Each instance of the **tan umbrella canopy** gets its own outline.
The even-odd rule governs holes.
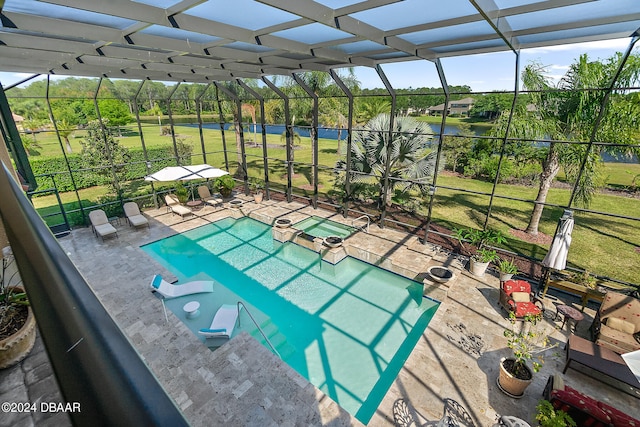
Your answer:
[[[156,172],[145,177],[145,181],[182,181],[198,179],[203,179],[216,178],[228,174],[228,172],[211,166],[207,164],[199,164],[201,165],[178,166],[166,167]]]

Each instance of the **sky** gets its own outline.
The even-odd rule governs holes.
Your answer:
[[[515,56],[511,51],[487,54],[471,55],[441,59],[447,82],[450,86],[467,85],[475,92],[487,92],[497,90],[513,91],[515,83]],[[587,53],[590,59],[606,59],[618,51],[624,52],[628,46],[630,38],[529,49],[521,51],[520,63],[522,68],[532,61],[537,61],[547,68],[548,76],[557,81],[564,75],[570,65],[583,53]],[[433,62],[424,60],[381,65],[393,88],[441,87]],[[384,87],[375,70],[363,67],[355,67],[354,71],[363,88]],[[0,82],[5,88],[32,75],[30,74],[0,72]]]

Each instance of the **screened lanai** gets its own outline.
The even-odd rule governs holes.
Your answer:
[[[264,186],[267,198],[301,201],[335,210],[346,216],[368,215],[381,227],[399,228],[453,250],[455,228],[526,228],[529,213],[542,206],[540,233],[554,236],[557,221],[567,209],[577,217],[573,245],[600,257],[626,253],[604,270],[590,262],[569,260],[572,270],[589,271],[603,281],[638,285],[638,216],[630,200],[582,205],[576,202],[590,154],[620,144],[614,140],[597,140],[597,129],[613,96],[637,93],[637,85],[626,85],[618,79],[634,51],[640,25],[640,4],[633,0],[455,0],[446,2],[381,0],[368,1],[336,0],[253,0],[135,1],[7,0],[0,7],[0,71],[25,75],[18,84],[2,85],[3,136],[36,206],[43,190],[62,194],[63,220],[71,226],[86,224],[89,210],[98,206],[117,215],[123,203],[132,200],[150,209],[173,187],[144,183],[144,176],[169,165],[207,163],[228,170],[236,179],[238,191],[249,194],[252,181]],[[491,146],[497,172],[481,187],[447,178],[444,164],[436,163],[434,173],[425,178],[398,177],[386,172],[378,179],[382,193],[358,194],[358,182],[374,174],[351,169],[351,147],[364,124],[358,120],[356,103],[370,99],[383,99],[391,126],[398,116],[408,115],[401,81],[389,79],[389,68],[420,61],[439,84],[438,105],[481,94],[451,86],[443,63],[449,59],[502,52],[512,56],[513,87],[505,93],[511,96],[502,135],[477,135]],[[622,38],[629,39],[611,80],[602,86],[582,89],[600,96],[590,137],[579,141],[547,138],[531,139],[512,136],[511,119],[522,97],[537,91],[523,89],[521,52],[528,49]],[[119,160],[89,167],[70,160],[81,148],[67,149],[59,107],[83,98],[68,95],[58,83],[61,76],[92,79],[84,98],[96,119],[108,114],[108,100],[124,101],[133,120],[112,131],[117,136],[135,135],[137,153],[125,160],[131,173],[121,176]],[[563,181],[566,192],[558,197],[537,201],[538,182],[534,181],[529,190],[513,194],[500,179],[500,169],[506,166],[512,144],[538,147],[551,143],[584,147],[577,169]],[[530,243],[512,235],[502,253],[520,260],[520,270],[536,280],[542,275],[541,263],[549,243]],[[34,136],[52,140],[51,150],[61,160],[47,173],[35,171],[36,157],[28,157],[21,139]],[[52,120],[35,131],[14,123],[9,106],[16,100],[31,100]],[[440,163],[442,151],[459,136],[446,130],[449,110],[443,108],[439,127],[426,143]],[[351,83],[353,69],[375,74],[384,93],[365,93]],[[97,171],[107,171],[99,185],[114,187],[96,197],[81,177]],[[405,203],[384,203],[397,185],[415,184]],[[460,203],[461,217],[452,218],[440,207]],[[46,75],[37,92],[24,93],[20,88]],[[166,150],[150,146],[157,133],[164,133]],[[160,109],[151,122],[140,119],[156,105]],[[192,150],[183,153],[184,134]],[[638,153],[637,141],[624,151]],[[601,236],[594,246],[591,232]],[[317,75],[327,79],[320,88]],[[159,91],[154,84],[160,82],[166,89]],[[410,97],[433,95],[417,92]],[[334,132],[330,143],[324,135]],[[39,211],[45,221],[48,210]]]

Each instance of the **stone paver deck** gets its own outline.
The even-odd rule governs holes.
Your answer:
[[[214,352],[210,351],[170,312],[166,322],[160,301],[149,293],[149,279],[156,273],[170,276],[168,272],[148,257],[138,246],[230,216],[237,218],[246,215],[271,224],[279,216],[297,221],[313,214],[350,224],[351,219],[346,220],[332,212],[315,210],[303,204],[266,201],[258,206],[247,197],[242,197],[248,202],[239,208],[216,210],[207,206],[186,219],[167,213],[164,208],[145,211],[151,222],[150,229],[133,230],[123,225],[118,227],[120,238],[101,241],[93,236],[88,228],[74,230],[71,235],[59,241],[104,305],[192,425],[360,425],[358,421],[248,335],[241,334]],[[492,426],[498,414],[517,416],[531,422],[548,376],[562,370],[567,330],[560,331],[549,315],[544,322],[556,346],[545,352],[546,362],[521,400],[511,399],[497,389],[498,361],[509,354],[503,332],[509,324],[498,304],[498,279],[490,274],[480,280],[465,272],[459,258],[419,242],[413,236],[371,225],[371,234],[357,233],[345,241],[346,251],[420,281],[427,266],[443,263],[454,270],[456,276],[449,286],[441,287],[427,280],[424,287],[443,302],[369,424],[373,426],[394,426],[394,409],[400,401],[417,425],[441,418],[444,398],[454,399],[466,408],[477,426]],[[35,351],[17,367],[0,372],[0,400],[60,399],[42,347],[39,343]],[[640,406],[635,399],[575,370],[569,370],[564,376],[567,384],[640,418]],[[0,417],[0,425],[69,425],[66,417],[38,418],[32,415],[12,418]],[[585,336],[594,312],[588,307],[577,334]],[[569,296],[561,295],[565,303],[575,303]],[[546,305],[555,313],[551,300]]]

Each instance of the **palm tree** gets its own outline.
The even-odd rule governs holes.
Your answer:
[[[557,143],[553,140],[589,141],[605,95],[605,91],[589,89],[608,87],[616,72],[622,56],[618,53],[605,61],[589,61],[587,55],[582,55],[569,69],[563,78],[555,86],[547,76],[545,67],[536,62],[527,65],[522,74],[523,86],[528,90],[533,109],[521,107],[514,111],[509,137],[534,140],[547,139],[552,140],[546,149],[546,155],[541,156],[542,169],[538,193],[526,231],[529,235],[537,235],[539,223],[549,189],[558,172],[563,167],[569,179],[577,179],[580,166],[586,154],[586,145]],[[631,96],[623,92],[612,94],[601,122],[595,135],[595,140],[627,145],[637,144],[638,118],[640,114],[640,107]],[[606,146],[594,145],[589,153],[580,181],[576,183],[576,203],[587,207],[599,183],[598,177],[601,161],[601,150],[616,153],[629,153],[634,148],[621,146]],[[632,55],[617,80],[619,87],[632,87],[640,80],[640,56]],[[502,113],[492,132],[493,136],[504,136],[509,113]]]
[[[69,140],[69,136],[75,131],[75,126],[70,125],[67,120],[63,119],[58,124],[58,128],[57,128],[59,136],[63,138],[65,142],[67,152],[70,153],[72,152],[72,147]]]
[[[391,103],[386,97],[369,97],[358,101],[357,106],[356,118],[358,123],[365,123],[377,116],[384,113],[389,113],[391,109]]]
[[[354,182],[377,182],[380,188],[379,201],[381,207],[383,203],[390,203],[393,191],[396,187],[405,192],[416,188],[425,194],[431,182],[430,177],[434,175],[437,151],[426,148],[433,135],[433,131],[429,125],[409,117],[398,117],[394,118],[393,134],[389,137],[390,114],[380,114],[369,121],[362,129],[358,129],[355,133],[351,149],[350,179]],[[390,179],[390,188],[384,194],[384,178],[387,173]],[[346,160],[342,159],[337,163],[336,168],[340,170],[346,170]],[[398,179],[406,179],[411,181],[398,181]],[[387,153],[391,155],[387,163]]]

